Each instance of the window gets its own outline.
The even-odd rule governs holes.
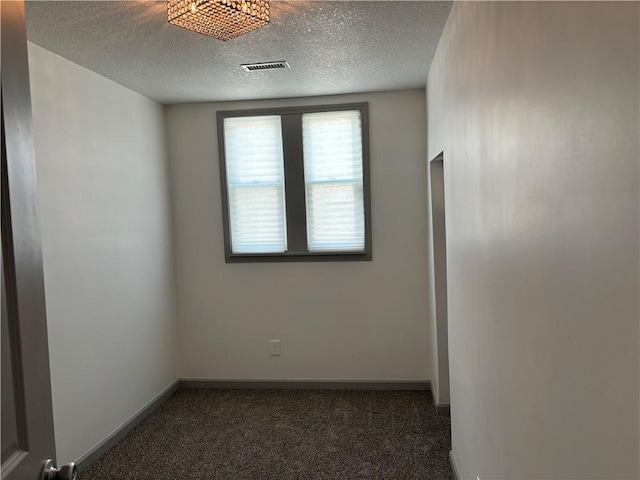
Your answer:
[[[368,103],[348,105],[218,112],[218,138],[219,142],[226,260],[232,262],[268,261],[371,260],[371,242],[368,129]]]

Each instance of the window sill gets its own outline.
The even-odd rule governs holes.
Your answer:
[[[226,263],[243,263],[288,262],[320,262],[343,261],[372,261],[372,256],[370,252],[338,252],[316,253],[297,253],[290,252],[286,253],[271,253],[265,254],[261,253],[251,254],[226,254],[225,259]]]

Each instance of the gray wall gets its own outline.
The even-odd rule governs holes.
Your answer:
[[[177,378],[175,347],[175,317],[170,207],[162,106],[33,44],[29,44],[29,56],[42,235],[56,443],[59,463],[74,461],[106,437]]]
[[[639,479],[639,176],[639,3],[465,2],[455,4],[428,77],[429,159],[444,150],[447,203],[448,302],[453,448],[463,479]]]
[[[175,228],[175,249],[179,322],[179,369],[181,377],[231,379],[423,380],[431,378],[428,329],[428,299],[427,178],[425,162],[425,90],[284,100],[180,105],[166,107],[167,132],[171,170]],[[225,264],[224,258],[215,110],[355,102],[370,101],[373,262]],[[281,339],[282,357],[269,357],[269,339]]]

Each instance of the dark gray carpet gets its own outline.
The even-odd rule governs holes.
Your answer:
[[[247,479],[409,479],[454,480],[448,461],[448,453],[451,447],[449,417],[436,414],[430,394],[425,392],[388,391],[270,390],[181,389],[80,476],[82,480],[146,479],[163,480]]]

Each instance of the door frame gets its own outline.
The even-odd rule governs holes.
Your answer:
[[[434,295],[435,302],[438,384],[438,389],[434,399],[438,413],[450,413],[450,391],[448,333],[448,311],[446,226],[444,172],[444,151],[428,162],[430,182],[432,232]]]

